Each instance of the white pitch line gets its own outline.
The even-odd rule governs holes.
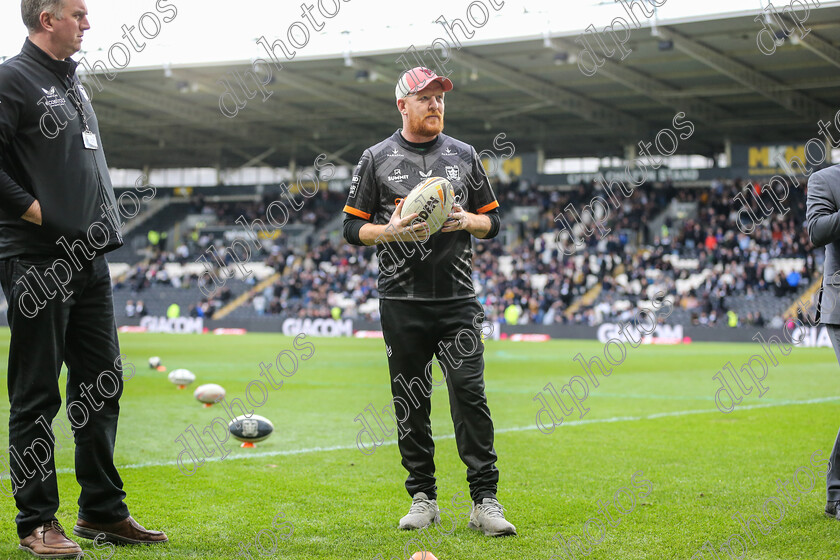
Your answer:
[[[204,458],[205,463],[250,459],[263,457],[284,456],[333,451],[358,449],[356,445],[336,445],[336,446],[304,448],[300,449],[258,452],[246,454],[229,455],[224,460],[217,457]],[[561,426],[572,426],[592,424],[648,420],[670,417],[683,416],[698,414],[721,413],[719,409],[711,409],[664,412],[641,416],[623,416],[597,419],[564,421]],[[836,401],[840,401],[840,396],[834,396],[798,401],[793,400],[770,403],[737,406],[736,411],[796,405],[815,404]],[[177,461],[160,461],[140,463],[118,466],[117,469],[136,469],[150,467],[177,466]],[[526,426],[496,429],[495,434],[536,430],[536,425]],[[454,433],[433,437],[435,441],[454,439]],[[55,469],[60,474],[75,474],[75,469],[69,468]],[[397,439],[385,441],[377,447],[395,445]]]

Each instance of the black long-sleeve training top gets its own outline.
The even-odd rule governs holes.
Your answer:
[[[67,255],[67,247],[81,242],[90,254],[102,254],[120,247],[123,243],[119,229],[119,218],[96,117],[87,92],[76,75],[77,63],[71,59],[55,60],[26,38],[21,52],[0,65],[0,258],[24,255]],[[42,226],[33,224],[20,218],[36,198],[41,206]],[[86,149],[83,136],[86,125],[95,138],[98,149]],[[82,258],[82,249],[74,250],[77,260]]]
[[[444,134],[425,144],[415,144],[404,139],[398,129],[391,137],[364,151],[353,175],[345,211],[344,234],[349,243],[360,245],[359,231],[364,223],[387,224],[400,199],[406,196],[416,184],[429,177],[443,177],[448,179],[454,188],[456,201],[468,212],[489,215],[492,227],[486,238],[493,238],[500,230],[499,205],[476,151],[472,146]],[[422,247],[416,242],[378,244],[377,251],[380,273],[377,286],[380,298],[410,300],[454,300],[476,296],[472,279],[472,235],[462,230],[448,233],[435,232]]]

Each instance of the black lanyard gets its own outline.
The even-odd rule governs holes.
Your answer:
[[[77,77],[72,77],[68,74],[66,77],[70,84],[67,93],[67,98],[72,103],[74,108],[76,109],[83,126],[84,132],[91,132],[91,131],[83,105],[80,98],[81,94],[81,88],[83,87]]]

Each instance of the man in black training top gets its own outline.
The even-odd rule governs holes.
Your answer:
[[[90,28],[85,0],[21,0],[21,15],[30,33],[20,53],[0,65],[0,284],[8,302],[7,316],[11,332],[8,363],[9,423],[9,478],[0,470],[0,492],[13,494],[18,511],[16,522],[21,548],[40,558],[79,558],[83,550],[67,536],[57,518],[59,496],[54,454],[61,440],[50,427],[62,404],[58,377],[64,362],[68,368],[66,387],[67,414],[75,442],[75,477],[81,488],[77,521],[72,532],[79,537],[123,544],[150,544],[168,541],[164,532],[146,530],[129,515],[122,481],[113,460],[123,385],[123,365],[114,316],[110,272],[104,254],[122,246],[120,222],[98,125],[91,103],[76,74],[77,64],[70,56],[80,50],[84,32]]]
[[[431,361],[434,354],[445,374],[459,455],[466,466],[473,506],[469,526],[491,536],[516,535],[515,527],[507,521],[496,496],[499,474],[495,465],[494,430],[485,395],[483,349],[481,330],[484,315],[472,285],[472,236],[485,240],[496,236],[500,228],[499,206],[474,147],[443,134],[444,93],[454,88],[450,80],[420,66],[404,73],[396,87],[396,104],[402,116],[403,128],[364,152],[354,173],[345,210],[344,235],[349,244],[376,245],[380,274],[378,282],[381,321],[387,350],[402,464],[409,472],[405,487],[413,499],[409,513],[400,520],[401,529],[419,529],[441,521],[437,504],[433,441],[430,420],[430,398],[432,391]],[[441,230],[429,237],[428,225],[413,214],[400,218],[402,200],[415,185],[430,177],[446,177],[454,187],[456,204]]]

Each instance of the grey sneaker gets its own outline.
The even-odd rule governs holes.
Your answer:
[[[500,503],[494,498],[484,498],[481,504],[475,504],[470,515],[469,528],[483,532],[485,536],[497,536],[516,535],[516,530],[514,526],[504,518],[504,509]]]
[[[440,524],[440,515],[436,500],[428,498],[427,493],[419,492],[413,496],[413,500],[408,514],[400,519],[399,528],[403,530],[415,530],[424,528],[429,526],[433,523]]]
[[[828,501],[825,508],[825,512],[828,517],[832,517],[836,519],[840,520],[840,512],[838,512],[838,505],[840,502],[836,501]]]

